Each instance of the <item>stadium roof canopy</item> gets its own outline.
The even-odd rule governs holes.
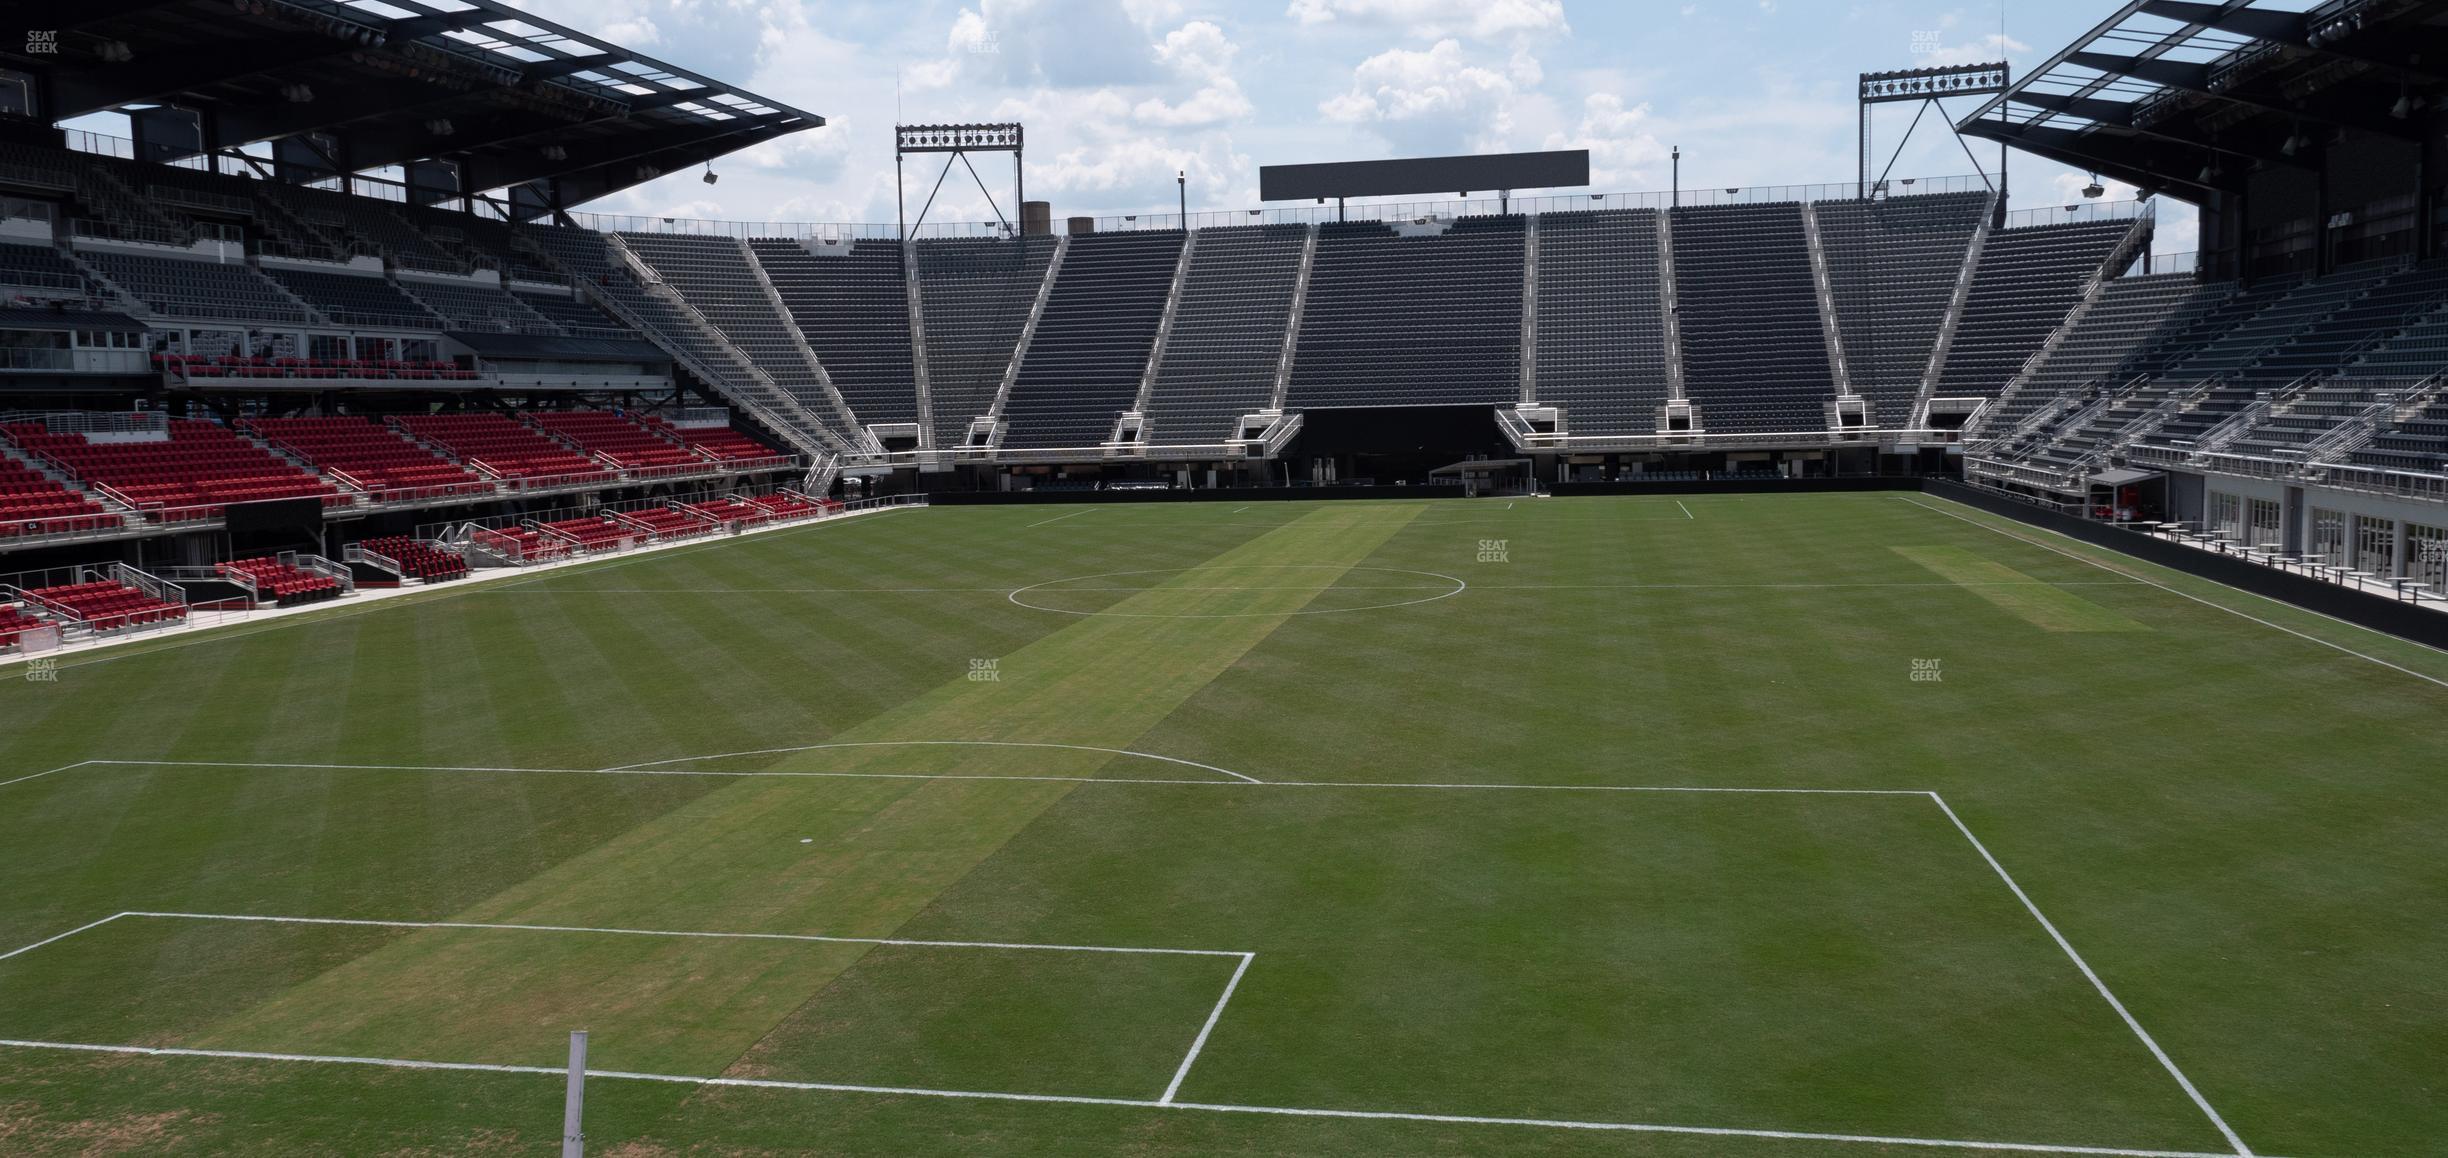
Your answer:
[[[1957,129],[2151,190],[2196,200],[2208,193],[2242,191],[2248,173],[2270,167],[2314,167],[2309,152],[2323,133],[2346,129],[2417,142],[2429,118],[2410,113],[2448,84],[2448,0],[2134,0],[1961,122]]]
[[[49,30],[55,49],[19,55],[13,43],[0,43],[1,62],[35,73],[44,85],[44,111],[54,122],[108,109],[167,104],[198,111],[208,151],[270,141],[311,140],[336,147],[335,167],[352,172],[440,159],[458,165],[462,192],[526,186],[561,207],[576,204],[782,135],[825,124],[823,118],[636,53],[491,0],[23,0],[13,6],[29,31]]]

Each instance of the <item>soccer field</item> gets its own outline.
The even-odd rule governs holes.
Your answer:
[[[1552,500],[979,507],[898,510],[64,658],[55,684],[0,677],[0,1152],[548,1153],[558,1140],[567,1031],[591,1032],[590,1153],[1597,1154],[1787,1156],[1998,1153],[2389,1155],[2448,1151],[2448,657],[1918,494]]]

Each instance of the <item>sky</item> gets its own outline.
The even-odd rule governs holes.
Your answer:
[[[1851,182],[1855,178],[1855,81],[1860,72],[1995,59],[2002,50],[2021,76],[2112,11],[2116,0],[1926,3],[1898,0],[1089,0],[509,0],[518,7],[825,117],[828,125],[717,160],[718,185],[680,172],[583,206],[594,212],[746,221],[893,222],[893,124],[1017,120],[1026,125],[1028,196],[1051,201],[1055,217],[1172,211],[1181,171],[1193,211],[1256,209],[1259,165],[1575,147],[1592,152],[1592,192],[1647,192],[1669,188],[1669,148],[1681,146],[1684,188]],[[1969,175],[1975,164],[1933,113],[1892,166],[1895,177]],[[2089,176],[2034,157],[2016,156],[2010,172],[2014,209],[2073,203]],[[956,169],[933,219],[990,220],[986,198]],[[2194,248],[2192,208],[2162,198],[2158,251]],[[1877,115],[1880,164],[1903,136],[1916,106],[1891,105]],[[911,157],[912,215],[942,160]],[[978,166],[1009,216],[1009,165]],[[1995,145],[1973,145],[1983,167],[1996,167]]]

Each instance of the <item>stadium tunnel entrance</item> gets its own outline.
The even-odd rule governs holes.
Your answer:
[[[1394,485],[1428,485],[1437,469],[1472,458],[1508,459],[1520,455],[1497,426],[1492,408],[1484,406],[1428,406],[1306,409],[1302,429],[1281,455],[1278,471],[1289,469],[1292,482]]]

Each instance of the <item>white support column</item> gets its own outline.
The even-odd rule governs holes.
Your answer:
[[[583,1108],[588,1032],[578,1029],[570,1034],[562,1151],[563,1158],[582,1158],[584,1149],[583,1134]]]
[[[928,364],[922,298],[917,270],[917,241],[905,239],[896,243],[900,250],[911,346],[916,412],[919,429],[919,450],[935,450],[935,437],[931,393],[931,378]]]
[[[988,415],[982,416],[999,422],[1027,352],[1059,276],[1072,239],[1071,235],[1066,234],[1059,238],[1032,302],[1031,309],[1016,343]]]
[[[1679,323],[1679,293],[1676,283],[1671,215],[1669,211],[1658,211],[1657,216],[1658,273],[1664,329],[1668,398],[1671,402],[1685,400],[1684,366]]]
[[[1538,285],[1539,254],[1541,242],[1540,217],[1534,214],[1526,218],[1525,229],[1520,341],[1520,403],[1531,404],[1537,401]]]
[[[1287,319],[1282,347],[1279,356],[1269,409],[1280,412],[1286,405],[1289,384],[1320,238],[1319,226],[1313,223],[1308,226],[1294,288],[1291,306]]]
[[[1185,233],[1177,258],[1177,263],[1160,317],[1159,326],[1143,370],[1142,379],[1132,407],[1132,412],[1144,414],[1150,406],[1159,371],[1177,319],[1182,296],[1191,268],[1195,246],[1200,235],[1197,230]]]

